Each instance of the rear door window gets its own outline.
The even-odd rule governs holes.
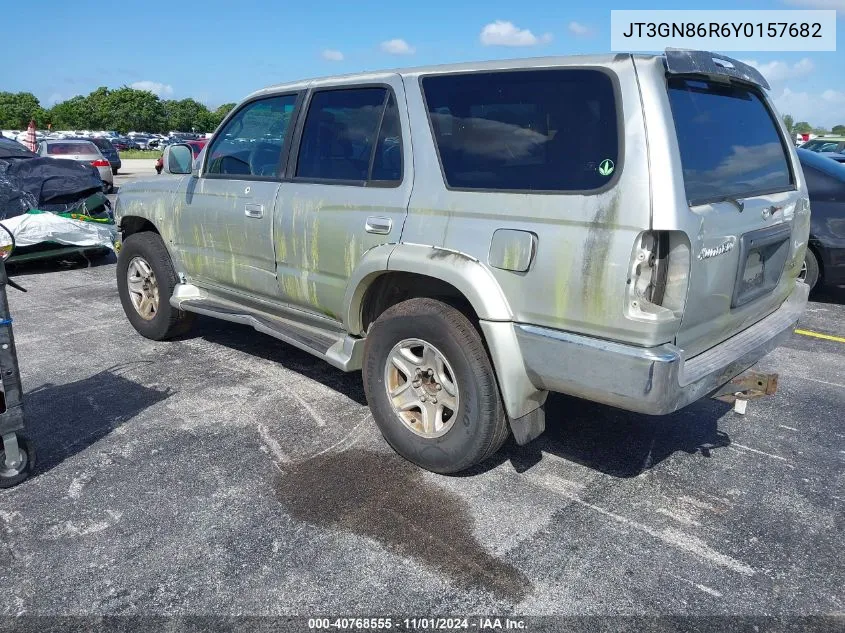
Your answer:
[[[603,188],[618,171],[620,135],[613,83],[609,75],[601,71],[588,69],[551,69],[547,70],[523,70],[428,76],[421,79],[426,105],[446,184],[451,188],[511,191],[589,191]]]
[[[726,84],[672,76],[668,81],[668,89],[681,158],[687,197],[692,205],[733,198],[740,198],[793,189],[793,180],[784,143],[772,113],[756,89],[736,84]]]
[[[310,101],[303,129],[295,175],[296,179],[302,179],[349,184],[379,183],[397,183],[402,177],[401,138],[398,112],[393,94],[382,86],[350,89],[321,90],[314,93]]]

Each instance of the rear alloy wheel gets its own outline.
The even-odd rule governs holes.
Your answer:
[[[492,365],[479,332],[465,315],[450,305],[430,298],[415,298],[400,303],[383,312],[369,329],[365,342],[363,374],[365,390],[374,419],[388,443],[402,456],[425,469],[440,473],[450,473],[462,471],[488,458],[500,448],[509,435],[509,427]]]
[[[818,284],[820,273],[819,263],[813,251],[807,248],[804,261],[800,272],[798,278],[808,285],[811,291]]]
[[[384,384],[394,412],[409,430],[421,437],[428,438],[440,437],[450,430],[455,422],[460,402],[458,389],[452,368],[442,353],[434,346],[420,339],[404,339],[395,345],[389,354],[385,369]]]

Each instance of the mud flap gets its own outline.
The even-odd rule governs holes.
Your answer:
[[[545,429],[545,412],[543,405],[531,412],[518,418],[507,417],[515,440],[518,445],[522,446],[527,444],[541,435]]]

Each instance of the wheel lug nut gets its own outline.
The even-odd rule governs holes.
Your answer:
[[[433,371],[432,369],[428,369],[426,373],[428,376],[432,376],[434,372]]]
[[[425,395],[421,395],[419,399],[420,399],[420,402],[426,402],[427,399]]]
[[[432,397],[432,400],[431,400],[433,404],[437,404],[437,399],[436,397]]]
[[[438,383],[437,383],[435,387],[437,391],[443,390],[442,389],[442,385]]]

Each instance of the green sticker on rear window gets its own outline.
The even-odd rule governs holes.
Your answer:
[[[615,167],[613,161],[609,159],[604,159],[600,164],[598,170],[599,174],[603,176],[610,176],[613,172]]]

